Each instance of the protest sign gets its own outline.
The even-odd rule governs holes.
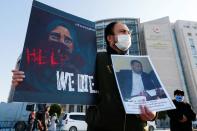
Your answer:
[[[176,108],[175,107],[167,92],[158,75],[149,57],[147,56],[141,56],[117,55],[111,55],[115,75],[118,88],[124,107],[125,110],[127,114],[140,114],[140,106],[146,106],[152,111],[161,111],[168,110]]]
[[[92,105],[96,102],[96,98],[98,94],[98,90],[96,88],[94,78],[95,73],[96,53],[96,38],[95,23],[59,10],[48,6],[37,1],[33,1],[33,3],[30,17],[28,27],[19,70],[24,71],[26,76],[21,84],[12,91],[11,96],[12,101],[32,102],[41,103],[52,103],[75,104],[88,104]]]

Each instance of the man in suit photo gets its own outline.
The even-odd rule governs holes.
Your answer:
[[[133,97],[138,96],[146,96],[146,100],[148,100],[152,99],[150,95],[146,92],[146,90],[150,90],[155,89],[154,83],[152,81],[149,74],[143,71],[143,67],[141,62],[138,60],[131,60],[130,64],[131,68],[131,70],[127,69],[122,69],[118,72],[116,72],[117,78],[119,85],[120,90],[124,100],[127,101]]]

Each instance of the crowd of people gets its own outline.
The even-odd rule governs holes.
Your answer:
[[[31,111],[29,115],[27,129],[27,131],[38,131],[36,130],[43,131],[56,131],[56,128],[59,121],[57,115],[57,113],[53,113],[50,117],[49,113],[50,107],[48,106],[46,106],[44,110],[45,111],[40,110],[36,112],[37,111]]]

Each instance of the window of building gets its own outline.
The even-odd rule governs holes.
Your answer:
[[[69,108],[69,112],[74,112],[74,105],[70,105]]]
[[[191,38],[189,38],[189,42],[191,50],[192,55],[197,55],[197,50],[195,46],[194,40]]]
[[[193,26],[194,29],[197,29],[197,26]]]
[[[77,108],[77,112],[83,112],[83,106],[82,105],[78,105]]]
[[[191,33],[187,33],[188,36],[192,36],[192,34]]]
[[[196,66],[197,68],[197,56],[193,56],[194,62],[194,63]]]
[[[191,46],[191,49],[192,55],[197,55],[197,51],[195,47],[196,46]]]
[[[194,44],[194,40],[191,38],[187,39],[189,40],[189,44],[193,46]]]
[[[101,30],[97,31],[96,30],[96,35],[99,36],[103,36],[104,32]]]
[[[190,28],[190,26],[188,25],[184,25],[184,28]]]
[[[104,39],[101,37],[97,37],[96,42],[97,40],[97,45],[103,45],[104,43]]]

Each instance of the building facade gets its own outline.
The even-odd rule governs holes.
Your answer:
[[[182,70],[180,59],[177,48],[177,44],[174,36],[172,30],[170,21],[168,17],[164,17],[159,19],[143,23],[142,26],[143,38],[142,42],[143,41],[145,49],[143,53],[149,55],[150,58],[153,64],[162,83],[169,94],[170,94],[171,98],[173,98],[173,94],[175,89],[180,89],[185,91],[185,98],[188,100],[187,90],[186,87]]]
[[[193,22],[189,21],[177,20],[174,25],[174,29],[176,34],[177,41],[179,49],[181,60],[183,67],[184,75],[186,79],[186,83],[190,101],[195,111],[197,112],[197,101],[196,103],[197,97],[197,22]]]

